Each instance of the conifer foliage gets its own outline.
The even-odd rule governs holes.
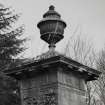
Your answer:
[[[20,16],[17,14],[13,13],[13,11],[9,8],[5,8],[4,6],[0,5],[0,105],[20,105],[20,98],[18,90],[19,89],[16,80],[10,78],[4,75],[5,74],[1,71],[7,70],[6,69],[10,68],[14,65],[16,65],[17,59],[16,61],[16,56],[19,54],[24,51],[23,42],[27,40],[26,39],[20,38],[23,33],[24,29],[24,28],[25,27],[21,26],[17,28],[15,28],[15,24],[17,23],[14,23],[18,20]]]
[[[10,8],[4,8],[4,6],[1,6],[0,9],[0,67],[1,65],[0,69],[2,69],[2,70],[9,66],[10,64],[14,62],[13,58],[23,51],[25,49],[20,45],[22,45],[25,40],[26,39],[19,39],[19,38],[22,34],[24,30],[24,27],[22,26],[19,27],[13,30],[12,31],[13,27],[13,23],[14,23],[18,20],[19,16],[18,14],[13,14],[11,9],[10,11]]]
[[[4,6],[1,6],[0,9],[0,67],[1,65],[0,69],[2,70],[9,66],[11,63],[15,63],[14,62],[13,58],[15,57],[23,51],[24,51],[24,47],[22,47],[23,42],[27,39],[20,39],[19,37],[23,34],[24,28],[25,27],[21,26],[15,29],[13,27],[13,23],[16,24],[14,23],[18,20],[19,16],[18,14],[14,14],[12,13],[13,11],[9,9],[11,8],[4,8]]]

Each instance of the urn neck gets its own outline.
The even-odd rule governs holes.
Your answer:
[[[49,51],[51,52],[55,51],[55,46],[56,48],[55,44],[51,43],[49,46]]]

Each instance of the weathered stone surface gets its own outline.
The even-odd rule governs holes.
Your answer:
[[[58,105],[85,105],[86,101],[85,98],[86,100],[85,91],[85,81],[76,75],[71,72],[60,72],[62,71],[58,72],[58,81],[59,79],[58,86]]]
[[[85,105],[85,98],[86,100],[85,93],[85,88],[86,84],[84,84],[88,81],[97,79],[100,73],[100,72],[97,71],[81,64],[68,58],[61,55],[57,55],[59,56],[54,56],[50,58],[41,60],[25,65],[24,65],[21,67],[17,67],[15,71],[11,70],[10,72],[8,69],[8,75],[12,76],[19,80],[21,89],[20,88],[21,92],[22,105]],[[83,68],[81,71],[80,68]]]
[[[34,105],[33,103],[34,101],[40,104],[45,100],[46,102],[46,94],[47,95],[49,95],[53,93],[55,94],[55,98],[54,100],[52,99],[56,105],[85,105],[85,81],[81,78],[71,72],[66,71],[66,73],[61,67],[58,67],[54,68],[49,68],[49,70],[48,71],[43,73],[43,72],[39,74],[32,78],[27,78],[23,80],[20,81],[21,90],[22,104],[23,105],[28,105],[28,103],[32,103],[30,104]],[[47,97],[51,97],[49,96],[47,96]],[[52,94],[51,96],[52,97]]]
[[[36,73],[36,77],[31,78],[27,78],[21,81],[20,82],[21,89],[22,105],[27,105],[26,103],[34,98],[37,100],[42,102],[44,100],[40,99],[47,94],[51,94],[49,93],[53,92],[57,94],[57,72],[55,71],[47,71],[49,72],[39,74],[38,76]]]

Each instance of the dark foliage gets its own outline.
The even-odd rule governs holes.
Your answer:
[[[24,28],[25,27],[21,26],[15,29],[13,27],[13,23],[14,23],[18,20],[19,16],[18,14],[14,14],[12,10],[9,9],[11,8],[6,8],[3,6],[1,6],[0,9],[0,105],[20,105],[20,103],[19,88],[17,82],[17,81],[11,78],[4,75],[4,73],[1,73],[5,70],[12,67],[12,65],[16,65],[17,60],[15,59],[14,58],[19,54],[25,50],[25,48],[23,46],[23,42],[27,40],[25,39],[20,39],[20,36],[23,34]]]
[[[6,76],[2,73],[0,73],[0,105],[20,105],[20,101],[21,103],[20,98],[19,89],[17,81],[11,78]]]

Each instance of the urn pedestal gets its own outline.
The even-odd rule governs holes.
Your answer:
[[[59,55],[55,54],[55,56],[49,57],[50,58],[35,61],[32,63],[27,64],[20,67],[15,68],[15,71],[12,69],[6,72],[6,74],[17,79],[19,81],[21,93],[21,97],[22,105],[85,105],[86,103],[86,84],[88,81],[95,80],[98,78],[99,74],[99,72],[93,69],[83,65],[69,58],[62,56],[64,55]]]

